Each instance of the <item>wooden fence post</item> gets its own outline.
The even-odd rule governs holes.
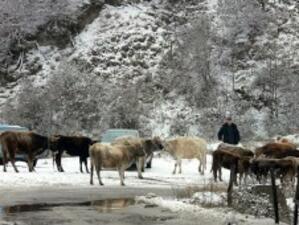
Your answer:
[[[294,215],[293,224],[296,225],[298,224],[298,205],[299,201],[298,203],[299,199],[299,166],[297,169],[297,180],[296,191],[294,201]]]
[[[231,206],[232,202],[232,196],[233,184],[236,178],[235,179],[236,173],[236,165],[234,164],[232,164],[230,170],[230,177],[229,184],[227,192],[227,200],[228,206]]]
[[[277,191],[276,187],[274,171],[273,167],[270,169],[271,177],[272,191],[273,203],[275,218],[275,223],[278,224],[279,224],[279,215],[278,206]]]

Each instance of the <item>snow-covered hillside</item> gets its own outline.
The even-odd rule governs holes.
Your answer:
[[[123,81],[128,87],[131,83],[135,83],[138,78],[148,73],[152,74],[153,76],[157,75],[158,65],[164,53],[167,43],[164,36],[167,31],[158,25],[156,19],[157,14],[152,8],[152,4],[140,3],[141,4],[125,5],[119,7],[107,6],[102,10],[98,18],[91,24],[80,34],[75,39],[75,52],[71,55],[71,60],[80,61],[84,61],[90,67],[92,72],[113,82],[117,85],[121,85]]]
[[[292,0],[282,3],[268,0],[264,7],[256,1],[241,1],[236,4],[231,4],[232,0],[168,1],[153,0],[149,1],[108,1],[68,1],[68,9],[64,13],[77,12],[68,20],[57,17],[47,32],[63,34],[70,28],[69,37],[60,41],[67,42],[64,46],[59,45],[59,34],[54,41],[46,41],[35,34],[37,44],[23,52],[22,67],[15,72],[7,73],[0,89],[0,97],[1,121],[21,124],[45,133],[51,123],[52,130],[73,133],[97,134],[108,127],[129,127],[139,129],[144,136],[159,135],[166,137],[176,135],[199,135],[209,138],[215,138],[215,133],[220,125],[224,114],[229,110],[240,127],[243,139],[263,139],[277,134],[282,135],[295,132],[298,124],[296,117],[298,110],[297,91],[299,83],[298,71],[299,57],[297,53],[299,41],[299,16],[298,1]],[[58,105],[53,100],[58,99],[62,93],[54,89],[55,81],[59,83],[67,75],[73,75],[74,81],[66,82],[65,93],[73,93]],[[19,59],[14,60],[7,71],[12,71]],[[38,102],[42,98],[43,102],[34,108],[31,102]],[[101,6],[92,11],[92,4]],[[79,27],[76,32],[70,29],[75,26]],[[82,84],[75,84],[77,79]],[[27,102],[25,96],[31,99]],[[47,96],[52,96],[50,101]]]

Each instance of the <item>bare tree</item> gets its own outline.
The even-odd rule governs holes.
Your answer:
[[[164,63],[167,69],[162,81],[161,81],[166,89],[174,89],[180,94],[185,95],[190,103],[200,107],[205,106],[207,102],[206,100],[213,92],[215,80],[211,74],[211,54],[212,48],[211,39],[210,20],[207,15],[202,15],[204,16],[194,18],[191,22],[189,26],[177,27],[172,31],[173,37],[170,41],[171,51],[169,57],[166,58]]]

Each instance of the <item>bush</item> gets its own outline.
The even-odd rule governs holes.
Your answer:
[[[7,122],[12,123],[16,123],[28,127],[45,134],[58,133],[70,134],[79,133],[98,134],[102,131],[111,127],[126,128],[139,128],[139,116],[141,113],[141,109],[137,94],[136,89],[122,89],[111,84],[107,84],[96,76],[78,68],[75,64],[66,62],[61,64],[56,73],[52,75],[45,87],[36,87],[32,88],[31,82],[25,82],[18,96],[17,102],[14,106],[7,104],[3,115]]]

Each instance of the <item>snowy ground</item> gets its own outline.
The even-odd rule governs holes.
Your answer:
[[[137,202],[142,203],[156,205],[167,209],[173,212],[175,212],[179,215],[184,215],[187,220],[194,220],[194,217],[196,217],[199,224],[216,224],[225,225],[229,224],[240,225],[250,225],[254,224],[259,225],[268,225],[275,224],[273,219],[263,218],[256,218],[252,216],[240,214],[228,208],[212,208],[210,209],[201,207],[197,205],[192,205],[178,200],[168,199],[164,199],[160,197],[152,197],[142,196],[136,198]],[[284,222],[279,224],[285,224]]]
[[[156,205],[160,207],[177,213],[181,217],[185,217],[191,221],[200,221],[200,224],[227,224],[231,221],[231,224],[274,224],[273,219],[261,218],[255,218],[252,216],[240,214],[231,209],[226,207],[225,193],[229,176],[229,171],[224,169],[223,172],[224,183],[214,184],[210,170],[211,166],[211,156],[208,154],[208,163],[204,177],[198,173],[198,160],[183,160],[182,169],[184,173],[172,175],[174,160],[166,155],[156,156],[153,161],[153,168],[147,170],[144,174],[145,179],[141,180],[137,178],[137,171],[127,171],[125,182],[127,187],[144,188],[150,188],[151,191],[157,188],[171,188],[172,192],[176,198],[164,198],[157,196],[150,197],[146,196],[136,197],[137,202]],[[88,174],[79,172],[79,160],[76,158],[63,158],[63,165],[66,172],[61,174],[54,167],[51,159],[44,159],[39,161],[36,168],[36,172],[29,173],[26,164],[21,162],[16,163],[21,173],[15,173],[9,164],[7,173],[0,171],[0,191],[25,191],[31,188],[43,189],[44,188],[54,188],[58,193],[59,190],[76,189],[94,190],[97,186],[91,188]],[[106,187],[110,187],[123,189],[119,184],[119,179],[117,171],[103,171],[102,174],[103,181]],[[97,187],[101,190],[100,186]]]
[[[17,162],[17,166],[21,172],[17,174],[14,171],[10,164],[9,164],[7,173],[2,172],[2,165],[0,168],[0,189],[32,187],[47,187],[55,186],[55,188],[72,187],[89,187],[89,174],[79,172],[79,158],[63,158],[62,160],[63,166],[66,172],[60,174],[55,167],[54,169],[52,159],[43,159],[38,161],[36,169],[36,172],[30,173],[28,171],[27,164],[21,162]],[[137,171],[126,171],[125,185],[130,186],[169,187],[188,186],[203,184],[208,184],[212,182],[212,174],[210,173],[211,163],[211,156],[208,156],[208,164],[204,177],[198,173],[198,160],[183,160],[182,169],[182,174],[173,175],[174,160],[172,158],[163,156],[164,157],[155,157],[153,161],[153,169],[147,169],[143,175],[145,179],[142,180],[137,178]],[[105,185],[114,186],[119,184],[119,179],[118,172],[114,171],[102,171],[102,178]],[[224,178],[228,178],[229,172],[224,169]],[[97,179],[96,176],[93,178]]]
[[[4,174],[2,165],[0,168],[0,190],[5,189],[31,187],[52,187],[59,188],[70,187],[74,188],[79,187],[90,187],[89,181],[90,177],[88,173],[79,173],[79,159],[77,158],[66,157],[62,159],[63,166],[66,172],[60,174],[54,166],[52,159],[42,159],[38,161],[35,172],[29,174],[27,164],[23,162],[17,162],[16,164],[21,173],[15,173],[10,163],[8,165],[8,172]],[[162,156],[156,155],[153,161],[153,165],[151,169],[146,169],[146,171],[143,175],[145,179],[142,180],[137,178],[137,171],[126,171],[126,176],[125,183],[127,186],[160,187],[169,187],[174,188],[178,187],[203,186],[208,186],[214,183],[212,178],[211,167],[212,159],[211,155],[207,155],[207,168],[204,175],[201,175],[198,171],[198,167],[199,163],[197,159],[191,160],[183,160],[182,165],[182,174],[172,174],[175,162],[168,154],[164,155],[162,153]],[[107,186],[119,186],[120,181],[119,180],[118,172],[114,171],[102,171],[101,175],[104,183]],[[224,183],[219,184],[225,187],[229,179],[229,171],[223,168],[223,177]],[[208,146],[209,151],[212,151],[216,149],[219,143],[215,143]],[[290,136],[286,136],[296,143],[299,143],[298,138],[291,139]],[[94,176],[96,182],[98,177]]]

